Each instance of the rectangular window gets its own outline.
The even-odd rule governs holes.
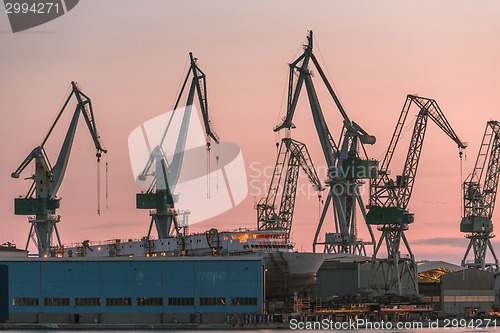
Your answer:
[[[75,298],[75,306],[100,306],[101,304],[101,299],[99,298]]]
[[[231,305],[234,306],[253,306],[257,305],[257,298],[255,297],[235,297],[231,298]]]
[[[137,298],[137,306],[162,306],[163,304],[163,299],[161,298]]]
[[[168,301],[168,305],[171,306],[193,306],[194,304],[194,298],[184,297],[176,297],[174,298],[169,298]]]
[[[131,298],[106,298],[106,306],[131,306]]]
[[[494,302],[495,300],[495,296],[473,296],[471,295],[467,296],[459,295],[457,296],[444,296],[444,302]]]
[[[200,299],[200,306],[222,306],[226,304],[225,299],[224,297],[203,297],[201,298]]]
[[[39,304],[39,299],[37,298],[21,297],[17,297],[19,298],[13,298],[12,301],[12,305],[15,306],[38,306]]]
[[[47,306],[69,306],[69,298],[45,298],[44,301],[44,305]]]
[[[455,302],[456,300],[456,296],[444,296],[444,302]]]

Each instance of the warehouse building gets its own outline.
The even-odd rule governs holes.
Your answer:
[[[494,274],[476,269],[469,269],[456,265],[440,261],[427,261],[418,263],[419,290],[423,301],[432,305],[435,311],[445,316],[451,315],[460,318],[470,318],[488,312],[493,306],[495,302],[495,281]]]
[[[441,276],[466,269],[464,267],[446,262],[442,261],[421,261],[417,263],[417,271],[419,290],[422,301],[432,306],[435,311],[442,312],[443,308],[441,288]]]
[[[4,308],[1,319],[11,322],[142,323],[199,323],[224,322],[229,314],[250,314],[262,312],[263,306],[264,274],[262,258],[253,257],[163,257],[138,259],[114,257],[95,260],[84,258],[73,258],[69,259],[53,258],[10,259],[0,261],[0,312]]]
[[[420,300],[429,305],[439,314],[445,316],[455,316],[459,318],[466,318],[488,312],[495,303],[495,296],[499,296],[500,275],[495,279],[494,274],[474,269],[467,269],[461,266],[441,261],[423,261],[417,263],[417,270]],[[347,300],[366,295],[369,290],[369,282],[371,274],[371,264],[368,257],[338,254],[326,259],[318,272],[315,297],[324,301],[331,301],[337,298]]]
[[[477,315],[481,313],[485,313],[492,308],[495,302],[495,283],[494,274],[492,273],[475,269],[466,269],[441,276],[441,281],[442,307],[443,311],[448,314],[455,314],[461,318],[466,318]]]

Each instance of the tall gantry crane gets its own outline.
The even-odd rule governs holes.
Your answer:
[[[488,121],[473,171],[463,185],[463,198],[464,212],[460,227],[461,232],[468,233],[466,236],[470,241],[462,261],[462,266],[467,267],[472,267],[497,273],[499,269],[499,263],[490,240],[494,236],[492,218],[498,186],[500,173],[500,122],[496,121]],[[494,260],[494,263],[488,263],[486,257],[488,248]],[[466,260],[472,248],[474,257],[473,263]],[[487,159],[488,161],[487,168],[485,169]]]
[[[318,177],[306,146],[304,143],[288,138],[283,138],[279,150],[273,174],[267,196],[261,199],[256,206],[257,212],[258,230],[278,230],[286,232],[284,242],[290,241],[290,234],[291,230],[300,168],[301,167],[317,192],[324,190]],[[276,203],[281,181],[284,172],[283,190],[280,203],[279,210],[277,210]]]
[[[370,178],[376,175],[377,162],[367,159],[363,144],[375,144],[375,138],[367,133],[358,125],[350,120],[322,69],[313,53],[313,32],[309,31],[304,51],[297,59],[290,64],[287,109],[287,114],[282,123],[273,130],[292,129],[292,122],[299,98],[302,86],[305,85],[316,130],[328,168],[328,178],[325,184],[330,187],[322,212],[313,243],[313,251],[316,251],[316,245],[324,245],[324,252],[333,253],[345,253],[366,254],[365,247],[367,243],[357,238],[356,208],[358,203],[364,217],[366,215],[365,208],[359,189],[362,179]],[[327,125],[312,79],[312,74],[309,68],[310,61],[312,62],[341,114],[343,119],[343,126],[341,134],[342,141],[340,146],[335,142]],[[326,233],[324,242],[319,242],[319,235],[331,205],[333,209],[335,233]],[[361,146],[364,157],[360,156],[359,146]]]
[[[462,156],[462,149],[466,149],[466,144],[459,139],[445,117],[435,100],[408,94],[388,149],[379,169],[379,177],[371,180],[369,210],[367,216],[367,224],[377,226],[382,233],[374,249],[372,264],[371,284],[379,293],[406,296],[418,295],[418,290],[415,261],[408,241],[404,233],[414,220],[414,215],[407,210],[414,185],[420,157],[429,118],[457,144],[460,150],[460,156]],[[389,178],[389,167],[402,132],[405,121],[412,106],[419,108],[402,174],[393,179]],[[388,259],[378,259],[377,255],[385,241]],[[403,257],[400,252],[401,240],[408,252],[408,257]]]
[[[181,228],[177,220],[178,213],[173,206],[179,197],[174,194],[174,189],[179,179],[183,161],[191,113],[195,95],[197,96],[205,128],[207,151],[210,155],[211,141],[219,143],[219,137],[214,130],[209,115],[205,73],[197,66],[197,59],[189,52],[190,66],[173,109],[171,116],[160,141],[153,149],[144,169],[138,177],[139,181],[144,181],[151,175],[153,179],[146,193],[136,193],[136,208],[141,209],[150,209],[151,222],[149,228],[147,237],[149,238],[154,224],[159,238],[165,238],[171,235],[179,236]],[[190,81],[189,89],[174,154],[169,163],[162,148],[172,119],[176,112],[185,89]],[[154,171],[151,170],[154,164]]]
[[[103,148],[98,135],[91,100],[79,88],[75,82],[71,82],[71,92],[57,116],[48,133],[43,140],[40,146],[35,147],[16,170],[10,175],[14,178],[19,178],[24,169],[34,160],[35,164],[35,173],[27,178],[34,181],[25,197],[15,198],[15,215],[35,215],[28,218],[31,225],[26,246],[27,250],[31,238],[37,247],[39,256],[46,256],[51,255],[51,250],[63,251],[56,223],[60,222],[60,216],[55,214],[60,205],[60,198],[57,197],[57,193],[62,183],[67,167],[80,114],[83,116],[89,130],[96,149],[97,162],[100,161],[101,154],[108,152]],[[77,102],[73,116],[56,162],[53,167],[50,163],[44,147],[63,113],[74,95]],[[53,247],[53,235],[54,231],[57,238],[57,246]]]

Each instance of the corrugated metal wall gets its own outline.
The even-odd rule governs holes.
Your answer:
[[[74,314],[97,313],[101,314],[118,313],[158,313],[180,314],[213,313],[256,313],[262,311],[263,281],[263,264],[261,259],[249,259],[217,258],[211,257],[206,259],[198,258],[187,258],[165,259],[161,258],[101,260],[97,261],[87,260],[30,259],[22,261],[18,260],[0,262],[8,267],[9,285],[9,309],[11,314],[21,313],[30,314]]]

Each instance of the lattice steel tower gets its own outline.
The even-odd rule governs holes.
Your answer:
[[[464,215],[460,224],[460,232],[468,233],[466,236],[470,241],[462,261],[462,266],[467,267],[472,267],[497,273],[499,268],[499,263],[490,240],[494,237],[492,218],[498,186],[500,171],[500,123],[497,121],[488,121],[473,171],[463,185],[463,195]],[[486,257],[488,249],[493,257],[494,262],[488,263]],[[473,261],[466,261],[472,248],[474,256]],[[487,160],[487,168],[485,169]]]

